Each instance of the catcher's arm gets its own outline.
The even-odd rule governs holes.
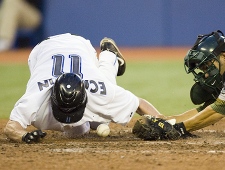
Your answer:
[[[198,111],[196,109],[193,109],[189,110],[181,114],[177,115],[168,116],[167,115],[166,120],[175,119],[176,119],[176,123],[182,122],[196,115],[197,113],[198,115]]]
[[[141,116],[144,115],[149,115],[153,116],[157,118],[158,117],[162,118],[164,117],[152,104],[145,100],[141,98],[139,98],[139,106],[136,112]]]
[[[213,100],[206,101],[202,106],[200,106],[197,108],[192,109],[185,112],[181,114],[177,115],[168,116],[164,119],[170,120],[168,119],[176,119],[176,123],[182,122],[188,119],[193,117],[199,113],[199,112],[203,110],[209,105],[215,101],[215,99],[211,99]]]
[[[37,142],[41,139],[39,138],[44,138],[46,135],[46,133],[41,131],[42,130],[37,130],[30,132],[28,132],[16,121],[9,120],[5,128],[4,129],[4,134],[10,139],[16,142],[21,142],[32,143]]]

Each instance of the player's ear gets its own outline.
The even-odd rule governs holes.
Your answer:
[[[224,53],[223,51],[222,56],[225,61],[225,52]]]
[[[222,52],[219,56],[219,58],[218,58],[220,62],[225,63],[225,52]]]

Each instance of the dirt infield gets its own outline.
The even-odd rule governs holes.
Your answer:
[[[130,131],[135,121],[134,119],[125,127],[113,124],[110,125],[111,131],[110,136],[104,138],[98,137],[94,130],[89,135],[85,137],[74,139],[66,139],[59,132],[47,131],[47,135],[41,143],[30,145],[22,143],[14,143],[8,140],[2,132],[7,120],[0,120],[0,169],[3,170],[48,169],[78,170],[89,169],[96,170],[100,169],[104,170],[108,169],[117,170],[130,170],[134,169],[143,170],[151,169],[162,170],[177,170],[181,169],[186,170],[214,170],[224,169],[225,164],[224,160],[225,156],[225,119],[215,124],[194,133],[201,138],[172,141],[143,141],[134,137]],[[120,50],[131,60],[137,59],[137,56],[143,56],[143,59],[165,59],[169,57],[172,59],[180,59],[180,56],[184,56],[187,50],[186,48],[178,49],[174,49],[170,48],[158,51],[158,48],[152,49],[137,49],[133,50],[127,49]],[[0,63],[26,62],[30,49],[0,53]]]
[[[0,164],[1,170],[23,169],[63,169],[68,170],[72,169],[76,170],[80,169],[105,170],[111,169],[122,170],[130,170],[135,169],[142,170],[146,169],[167,170],[176,170],[180,169],[187,170],[211,170],[224,169],[225,143],[224,120],[213,126],[211,126],[206,129],[195,132],[198,135],[202,138],[173,141],[143,141],[136,138],[132,135],[131,130],[134,120],[133,120],[125,127],[113,124],[111,126],[111,133],[109,137],[103,138],[97,136],[94,130],[89,136],[77,139],[70,140],[65,138],[58,132],[47,131],[48,134],[41,143],[32,145],[12,143],[2,134],[3,128],[6,122],[2,120],[0,123]]]

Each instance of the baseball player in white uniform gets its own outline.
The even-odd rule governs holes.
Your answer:
[[[29,56],[28,63],[30,71],[30,78],[27,84],[26,92],[16,103],[10,115],[10,119],[7,124],[4,130],[5,135],[13,141],[31,143],[37,142],[47,134],[42,130],[51,130],[62,131],[68,137],[73,138],[82,135],[87,134],[94,125],[103,123],[108,124],[112,122],[124,125],[128,123],[136,112],[141,115],[147,114],[159,117],[163,116],[157,110],[154,106],[147,101],[136,96],[132,93],[116,84],[116,76],[121,76],[125,72],[126,64],[124,59],[115,42],[109,38],[104,38],[100,43],[101,51],[98,58],[96,51],[88,40],[83,37],[67,33],[50,37],[34,47]],[[73,117],[64,116],[62,119],[55,116],[52,104],[57,100],[55,97],[51,103],[51,97],[55,92],[52,90],[57,79],[63,79],[62,75],[69,76],[74,75],[77,81],[81,80],[81,85],[85,87],[85,94],[77,92],[81,95],[81,104],[83,101],[83,110],[78,112],[82,113],[80,118],[75,117],[75,122]],[[39,130],[29,132],[25,129],[31,125],[35,127]],[[65,85],[69,88],[75,84]],[[65,112],[71,109],[66,108]],[[73,109],[77,107],[75,105]],[[57,101],[55,105],[57,106]]]

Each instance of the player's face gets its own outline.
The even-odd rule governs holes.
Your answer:
[[[210,65],[214,64],[214,66],[218,69],[220,69],[220,73],[222,76],[225,71],[225,53],[221,53],[219,57],[220,61],[218,62],[217,60],[212,60],[205,63],[198,68],[203,71],[205,74],[206,79],[208,76],[207,69],[208,69]],[[220,65],[219,63],[220,62]]]
[[[221,70],[220,69],[220,73],[222,76],[225,71],[225,52],[223,52],[222,54],[221,52],[220,59],[220,68]],[[216,67],[219,67],[218,65],[219,65],[219,63]]]
[[[199,65],[199,69],[205,73],[205,77],[206,79],[209,75],[208,70],[211,65],[214,64],[216,67],[217,68],[219,69],[219,64],[216,60],[212,60],[207,62],[206,62],[200,66]]]

